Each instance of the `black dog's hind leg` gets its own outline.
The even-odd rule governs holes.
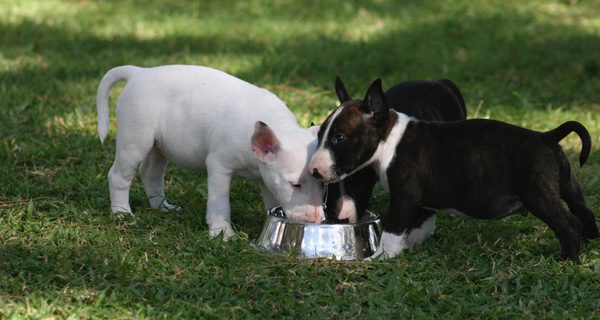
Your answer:
[[[561,189],[560,191],[562,199],[566,202],[570,210],[577,218],[582,223],[583,235],[584,240],[589,241],[589,240],[599,238],[600,234],[596,223],[594,214],[586,205],[579,182],[571,172],[568,176],[568,181],[561,181]]]
[[[529,211],[535,216],[547,224],[553,231],[558,238],[561,246],[561,259],[569,259],[578,262],[581,242],[581,222],[573,215],[568,212],[562,205],[557,191],[553,190],[544,190],[541,188],[534,188],[535,190],[529,190],[522,198],[523,202]]]

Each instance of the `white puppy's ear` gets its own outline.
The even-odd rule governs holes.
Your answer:
[[[312,125],[312,123],[311,122],[311,127],[308,128],[308,131],[315,137],[317,137],[321,126],[319,125]]]
[[[274,133],[268,125],[261,121],[257,121],[255,125],[255,130],[253,135],[251,139],[252,148],[254,156],[258,159],[263,162],[270,162],[276,159],[277,153],[280,147],[280,143]]]

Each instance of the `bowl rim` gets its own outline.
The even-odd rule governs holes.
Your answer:
[[[333,227],[354,227],[366,225],[370,224],[377,221],[377,220],[381,220],[381,217],[377,214],[369,210],[365,210],[366,215],[360,220],[354,223],[320,223],[308,222],[292,220],[288,220],[282,207],[280,206],[275,206],[268,210],[267,211],[267,219],[276,219],[283,222],[287,224],[293,224],[307,226]],[[281,211],[284,216],[278,215],[274,213],[277,211]]]

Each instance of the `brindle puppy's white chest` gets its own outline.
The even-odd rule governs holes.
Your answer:
[[[401,139],[409,122],[411,121],[415,121],[415,119],[402,113],[396,112],[397,116],[398,116],[396,122],[390,132],[385,141],[380,142],[374,155],[375,165],[379,178],[379,182],[389,194],[389,188],[387,171],[395,156],[397,146]]]

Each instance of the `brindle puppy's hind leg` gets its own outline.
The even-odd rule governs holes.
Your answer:
[[[595,239],[600,237],[599,231],[595,219],[594,213],[586,206],[584,198],[582,194],[581,186],[571,171],[568,176],[569,177],[567,181],[561,181],[561,187],[560,191],[562,199],[566,202],[570,210],[577,218],[581,222],[583,230],[583,237],[586,242],[592,239]]]
[[[581,223],[576,217],[568,212],[562,205],[557,191],[550,188],[535,188],[539,190],[529,190],[522,198],[523,202],[529,211],[548,225],[559,239],[561,247],[561,259],[569,259],[579,263],[579,256],[581,240],[581,232],[582,228]]]

